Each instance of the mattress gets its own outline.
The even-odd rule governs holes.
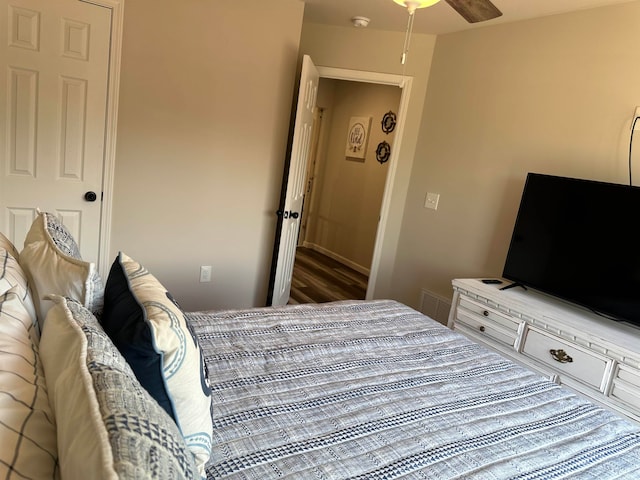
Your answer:
[[[596,405],[497,354],[398,302],[382,300],[339,302],[186,314],[201,345],[212,393],[213,453],[206,467],[208,478],[249,479],[289,478],[294,479],[383,479],[406,478],[437,479],[540,479],[557,478],[640,479],[640,429],[638,425]]]

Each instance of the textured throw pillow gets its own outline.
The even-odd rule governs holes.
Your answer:
[[[14,291],[20,298],[30,317],[33,321],[33,332],[30,332],[35,343],[38,344],[40,332],[36,316],[35,309],[26,276],[18,261],[18,253],[9,240],[0,233],[0,295],[15,287]]]
[[[107,333],[127,360],[141,383],[174,419],[180,428],[187,444],[194,454],[199,470],[204,477],[204,465],[209,458],[211,451],[212,423],[210,411],[211,398],[204,371],[204,364],[198,343],[189,328],[182,311],[159,281],[142,266],[121,252],[112,266],[105,287],[105,307],[100,321]]]
[[[199,477],[193,457],[174,422],[140,384],[124,359],[90,312],[76,301],[58,296],[51,296],[56,305],[50,309],[44,326],[41,344],[41,352],[52,405],[57,423],[60,458],[60,471],[62,478],[132,479],[137,478],[189,479]]]
[[[0,411],[2,415],[0,422],[0,478],[16,478],[49,479],[58,478],[56,430],[54,419],[49,403],[46,384],[37,344],[34,340],[33,318],[23,304],[18,287],[14,287],[0,295]]]
[[[19,261],[30,281],[38,319],[41,326],[52,303],[46,296],[52,294],[69,297],[78,301],[96,315],[101,313],[103,298],[103,289],[102,282],[94,263],[86,262],[81,259],[77,244],[68,231],[53,214],[39,213],[26,236],[24,248],[20,254]]]

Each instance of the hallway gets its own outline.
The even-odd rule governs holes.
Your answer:
[[[308,248],[298,246],[296,254],[289,304],[306,303],[320,303],[338,300],[357,299],[365,299],[368,277],[354,270],[327,256]]]

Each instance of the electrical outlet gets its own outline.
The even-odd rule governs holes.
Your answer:
[[[436,193],[427,193],[425,200],[424,206],[425,208],[429,208],[435,210],[437,210],[440,195]]]
[[[200,282],[203,283],[207,282],[211,282],[212,272],[212,267],[210,266],[201,266],[200,269]]]

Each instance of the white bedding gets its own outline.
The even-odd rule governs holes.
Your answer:
[[[213,454],[207,465],[207,477],[243,479],[294,478],[340,479],[345,478],[503,479],[592,478],[640,479],[640,428],[492,352],[403,305],[391,301],[347,302],[187,314],[201,345],[211,385],[213,402]]]

